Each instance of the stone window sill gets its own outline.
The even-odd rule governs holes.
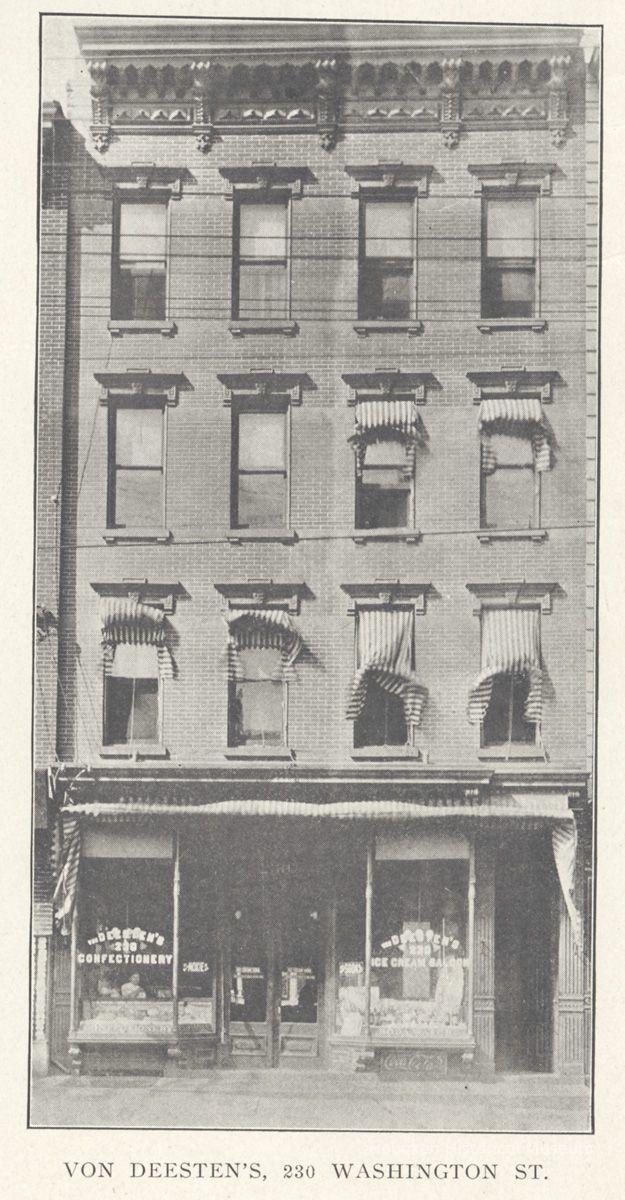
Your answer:
[[[402,760],[411,759],[415,761],[423,761],[421,752],[417,747],[409,746],[368,746],[370,747],[355,748],[351,750],[351,758],[357,761],[384,760]]]
[[[284,544],[293,544],[297,539],[297,535],[295,531],[291,529],[259,529],[231,529],[226,534],[227,540],[233,544],[239,544],[247,542],[280,542]]]
[[[177,331],[177,326],[173,320],[154,320],[144,319],[120,320],[110,319],[108,323],[108,329],[112,337],[120,337],[125,334],[140,333],[159,333],[163,336],[169,337],[174,335]]]
[[[284,760],[293,761],[295,757],[294,751],[289,747],[282,746],[268,747],[241,746],[237,747],[226,747],[223,751],[224,757],[231,759],[252,759],[275,760]]]
[[[366,337],[373,333],[401,333],[410,336],[415,336],[423,332],[423,322],[419,321],[368,320],[355,322],[353,327],[356,333],[361,337]]]
[[[168,542],[171,538],[171,531],[165,528],[157,527],[150,527],[138,528],[112,528],[104,530],[103,539],[109,544],[114,544],[122,542]]]
[[[131,744],[117,744],[101,746],[98,753],[101,758],[128,759],[164,759],[169,757],[169,753],[166,747],[159,743],[144,743],[139,742]]]
[[[409,544],[417,544],[421,539],[422,535],[420,531],[415,529],[395,528],[381,528],[379,529],[353,530],[350,535],[355,544],[365,544],[369,541],[380,541],[385,540],[389,541],[402,542]]]
[[[235,337],[242,337],[248,334],[276,334],[286,336],[293,336],[299,332],[299,328],[296,322],[291,320],[244,318],[231,319],[228,325],[230,333]]]
[[[538,745],[517,745],[513,744],[509,747],[503,747],[481,748],[478,752],[478,759],[483,760],[511,761],[514,760],[535,760],[543,762],[545,758],[543,751]]]
[[[546,320],[535,318],[490,318],[478,321],[477,327],[480,332],[485,333],[491,333],[500,330],[526,330],[538,333],[543,332],[548,328],[548,324]]]
[[[515,541],[527,540],[535,542],[541,542],[546,540],[548,536],[546,529],[537,529],[517,530],[482,530],[477,533],[477,538],[481,543],[486,544],[495,541]]]

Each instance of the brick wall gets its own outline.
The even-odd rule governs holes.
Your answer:
[[[343,713],[353,665],[353,624],[340,583],[388,577],[433,584],[425,615],[417,619],[417,669],[430,694],[419,739],[433,766],[476,766],[477,738],[465,715],[468,690],[479,668],[479,625],[466,582],[522,580],[559,583],[551,614],[542,619],[543,654],[547,672],[543,736],[551,765],[584,769],[586,746],[585,660],[586,378],[584,246],[585,137],[580,113],[571,136],[555,151],[545,130],[467,133],[453,152],[444,148],[439,134],[348,134],[329,155],[311,135],[227,135],[204,157],[185,134],[121,136],[98,163],[79,138],[73,142],[68,285],[68,363],[64,495],[64,618],[62,672],[67,705],[61,714],[61,755],[96,762],[101,738],[101,677],[98,599],[90,583],[134,577],[179,579],[186,592],[175,613],[177,678],[165,684],[164,739],[174,763],[220,762],[226,734],[225,631],[214,583],[256,577],[306,581],[313,598],[303,601],[298,625],[310,654],[299,663],[289,698],[289,740],[300,762],[348,762],[352,731]],[[547,541],[480,545],[477,416],[468,370],[498,370],[504,365],[559,371],[561,378],[548,414],[557,441],[556,465],[543,479],[542,510]],[[417,523],[423,534],[420,544],[353,544],[354,464],[347,438],[354,424],[342,373],[383,368],[431,372],[437,381],[420,413],[429,436],[428,449],[418,454],[416,480]],[[223,536],[229,525],[229,412],[218,372],[270,369],[307,372],[314,385],[292,413],[291,524],[299,534],[296,545],[229,545]],[[105,545],[107,417],[92,373],[131,367],[184,373],[191,386],[167,412],[167,526],[173,535],[169,545]],[[219,168],[258,160],[307,166],[316,178],[293,203],[292,314],[300,329],[295,338],[258,334],[236,339],[229,333],[232,205]],[[419,200],[418,313],[425,330],[417,337],[379,332],[363,340],[355,334],[358,209],[344,165],[385,160],[432,164],[429,195]],[[551,195],[541,198],[541,285],[546,332],[478,332],[480,202],[468,164],[507,159],[557,163]],[[185,169],[182,200],[171,202],[170,314],[178,329],[173,338],[150,334],[109,337],[112,169],[133,162],[151,162]]]

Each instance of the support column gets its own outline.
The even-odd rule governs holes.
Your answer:
[[[584,989],[585,981],[584,948],[575,939],[573,925],[559,888],[558,902],[559,916],[558,945],[558,962],[555,1007],[554,1069],[558,1074],[583,1076],[585,1065],[585,1002]],[[575,898],[578,910],[582,910],[580,879],[581,871],[577,869]]]
[[[166,1072],[176,1074],[182,1053],[179,1042],[178,1009],[179,981],[179,940],[180,880],[180,838],[176,830],[175,839],[173,881],[172,951],[172,1003],[173,1029],[176,1042],[168,1047]]]
[[[473,1015],[477,1062],[482,1073],[490,1075],[495,1071],[495,847],[491,839],[483,837],[476,839],[475,860],[476,888],[474,941],[473,1002]]]
[[[35,1076],[45,1076],[49,1071],[48,1002],[49,959],[49,936],[38,936],[34,938],[32,969],[33,991],[32,1057],[32,1071]]]

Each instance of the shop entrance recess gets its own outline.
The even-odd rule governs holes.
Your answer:
[[[318,872],[292,856],[290,862],[281,861],[278,850],[265,846],[246,857],[243,872],[235,863],[228,889],[229,927],[229,966],[225,978],[230,980],[229,1010],[231,1052],[234,1065],[263,1067],[294,1066],[301,1063],[309,1068],[319,1064],[322,994],[322,927],[324,920],[322,889]]]
[[[499,850],[496,874],[495,909],[495,1006],[496,1070],[510,1072],[550,1072],[553,1068],[553,1020],[554,982],[557,959],[557,883],[549,835],[537,834],[527,839],[520,854],[518,842],[503,844]]]

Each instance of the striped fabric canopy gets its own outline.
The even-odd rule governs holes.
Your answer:
[[[390,428],[409,435],[413,431],[417,417],[415,403],[413,399],[390,399],[362,400],[358,402],[356,410],[356,428],[362,430],[376,430],[382,428]]]
[[[471,693],[469,703],[469,718],[472,723],[478,723],[484,720],[489,706],[495,677],[502,674],[529,674],[530,686],[525,706],[525,719],[529,722],[539,723],[542,715],[542,664],[540,640],[540,616],[537,608],[510,607],[506,608],[484,608],[482,614],[482,642],[481,671]]]
[[[479,428],[483,438],[482,451],[482,466],[484,470],[492,472],[496,469],[496,457],[490,441],[490,435],[498,433],[514,436],[529,437],[531,441],[536,471],[543,472],[551,468],[551,442],[541,403],[537,397],[497,397],[484,400],[480,404]]]
[[[280,651],[282,655],[283,672],[287,673],[291,670],[303,647],[303,642],[288,613],[281,609],[265,608],[231,609],[226,616],[229,631],[228,652],[228,678],[237,678],[239,674],[238,653],[243,650],[262,649],[275,649]]]
[[[102,601],[101,613],[103,657],[105,674],[111,673],[116,647],[120,645],[137,646],[152,646],[156,648],[159,674],[164,678],[173,678],[173,664],[170,652],[166,642],[167,634],[167,626],[163,610],[130,597],[105,597]]]
[[[81,833],[79,821],[75,816],[64,816],[62,824],[62,860],[53,898],[55,920],[62,934],[68,936],[71,929],[71,922],[76,898],[81,849]]]
[[[406,471],[410,476],[414,472],[416,445],[425,440],[425,433],[417,414],[415,400],[405,398],[364,400],[358,401],[355,417],[355,429],[349,440],[356,453],[357,470],[360,477],[364,467],[367,446],[373,442],[394,437],[405,444],[406,452]]]
[[[582,946],[582,920],[575,902],[574,894],[575,888],[575,866],[577,847],[577,829],[574,819],[555,824],[552,831],[552,843],[555,862],[564,900],[571,923],[576,944]]]
[[[419,684],[412,668],[413,614],[411,610],[378,608],[360,610],[358,616],[357,653],[358,666],[354,679],[347,709],[347,719],[356,720],[366,701],[368,683],[372,681],[385,690],[401,698],[407,725],[419,726],[427,692]]]

